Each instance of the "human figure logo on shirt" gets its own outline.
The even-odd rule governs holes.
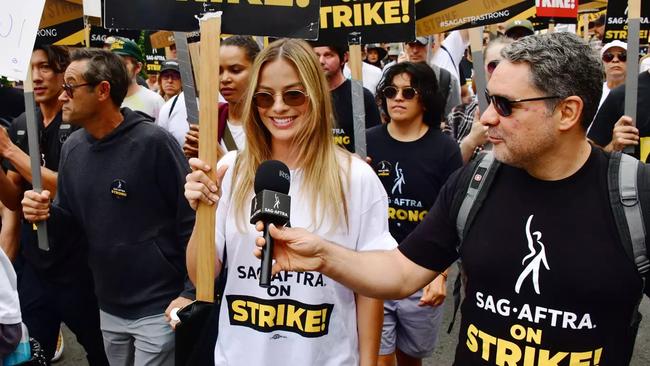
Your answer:
[[[527,221],[525,229],[528,246],[530,253],[523,258],[522,265],[526,265],[516,282],[515,288],[515,292],[519,294],[524,281],[527,277],[531,276],[535,292],[540,295],[539,282],[539,274],[542,263],[546,269],[550,270],[545,253],[545,245],[541,242],[542,234],[539,230],[531,233],[531,223],[534,215],[530,215]]]
[[[403,171],[399,166],[399,162],[397,162],[395,166],[395,169],[396,177],[394,180],[394,184],[391,191],[391,194],[395,194],[396,189],[401,195],[402,193],[402,185],[406,184],[405,183],[405,180]]]

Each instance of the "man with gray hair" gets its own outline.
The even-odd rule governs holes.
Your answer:
[[[425,220],[393,251],[353,252],[299,228],[271,228],[270,233],[275,239],[274,270],[319,271],[363,295],[378,298],[403,298],[423,287],[457,259],[461,258],[467,279],[460,334],[454,364],[466,366],[503,365],[575,365],[579,364],[626,365],[631,354],[634,334],[630,325],[644,282],[623,248],[609,201],[607,180],[610,155],[590,145],[586,137],[586,130],[596,111],[602,85],[601,64],[587,44],[571,33],[526,36],[502,50],[503,59],[495,69],[485,92],[491,103],[480,120],[486,125],[494,156],[501,164],[491,175],[492,182],[482,204],[461,239],[457,231],[454,203],[486,176],[467,167],[450,176]],[[259,256],[265,240],[259,237],[255,254]]]

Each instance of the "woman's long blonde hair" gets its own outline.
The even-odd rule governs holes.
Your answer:
[[[309,200],[310,210],[315,220],[312,229],[320,228],[327,217],[332,225],[328,231],[341,224],[348,225],[348,214],[344,188],[348,183],[351,155],[335,145],[332,135],[333,122],[333,109],[328,85],[319,63],[310,46],[304,41],[288,39],[282,39],[272,43],[257,56],[251,72],[250,87],[244,95],[242,117],[246,138],[246,145],[236,162],[232,181],[234,206],[237,217],[237,225],[242,232],[246,224],[256,170],[262,162],[271,158],[271,134],[261,121],[258,111],[252,100],[259,82],[260,72],[267,63],[280,59],[285,60],[294,66],[308,96],[308,109],[304,118],[304,122],[296,134],[292,142],[298,166],[302,170],[303,176],[302,189],[304,193],[303,198]]]

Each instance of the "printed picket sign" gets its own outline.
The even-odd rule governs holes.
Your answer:
[[[417,20],[416,25],[417,36],[423,36],[442,33],[453,30],[471,28],[504,22],[517,16],[535,7],[535,0],[420,0],[416,5]]]
[[[222,33],[309,39],[314,39],[318,38],[320,0],[223,0],[207,2],[199,0],[187,0],[183,1],[173,0],[111,0],[104,3],[104,24],[106,28],[161,30],[189,32],[196,30],[198,23],[197,18],[206,13],[223,10]]]
[[[626,42],[628,37],[628,10],[627,1],[623,0],[618,1],[610,0],[608,3],[604,37],[603,40],[603,44],[616,40]],[[648,44],[650,35],[650,1],[641,1],[640,32],[639,36],[640,44],[644,45]]]
[[[348,0],[322,0],[320,11],[320,28],[318,44],[330,45],[335,44],[348,44],[350,34],[354,34],[363,44],[372,43],[409,41],[415,39],[415,0],[359,0],[352,2]]]

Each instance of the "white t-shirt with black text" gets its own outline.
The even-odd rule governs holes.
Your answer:
[[[261,261],[253,255],[254,241],[260,234],[248,223],[246,233],[238,232],[235,211],[230,199],[232,184],[232,171],[237,153],[231,152],[219,162],[230,167],[223,180],[223,193],[217,211],[216,243],[219,257],[223,258],[224,242],[227,249],[227,281],[220,313],[219,335],[215,351],[215,365],[237,365],[260,366],[266,365],[303,366],[309,365],[330,366],[359,365],[359,360],[356,306],[354,292],[318,272],[282,272],[273,277],[271,288],[259,287],[258,270]],[[357,158],[352,158],[349,188],[346,192],[350,229],[345,224],[335,225],[333,232],[327,232],[330,225],[325,224],[319,229],[313,229],[314,220],[303,190],[303,174],[300,169],[291,171],[291,226],[304,228],[347,248],[359,251],[395,248],[396,243],[389,233],[387,196],[381,183],[369,165]]]

